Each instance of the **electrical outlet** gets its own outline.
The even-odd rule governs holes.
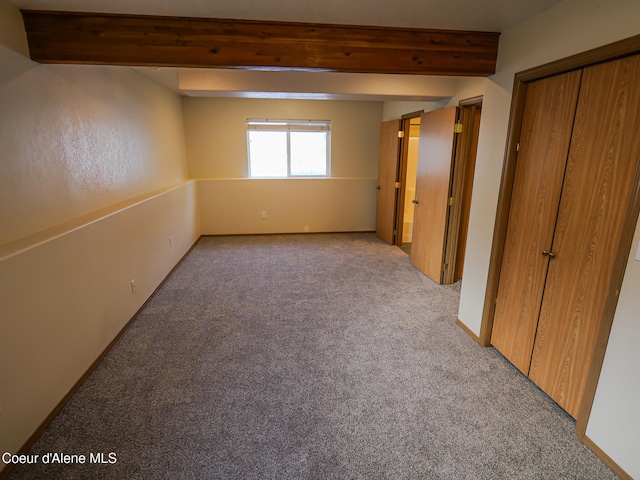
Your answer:
[[[261,218],[263,219],[267,219],[267,211],[262,211],[261,214]]]
[[[131,282],[131,289],[132,293],[135,293],[136,287],[136,283],[135,279],[132,279]]]
[[[173,240],[172,236],[169,236],[169,246],[172,247],[173,245]]]

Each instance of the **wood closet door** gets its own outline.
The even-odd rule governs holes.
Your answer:
[[[491,340],[493,345],[523,373],[528,375],[549,260],[541,253],[551,249],[572,127],[580,84],[581,72],[577,71],[533,82],[528,85],[523,116],[515,176],[504,250]]]
[[[376,228],[376,235],[389,244],[395,244],[395,239],[396,210],[397,204],[396,183],[398,175],[399,145],[398,131],[400,130],[400,120],[393,120],[381,123],[380,139],[379,168],[377,191]]]
[[[550,262],[529,377],[572,416],[577,416],[589,371],[622,233],[625,215],[630,202],[640,154],[640,56],[636,55],[584,69],[552,252],[556,255]]]
[[[455,138],[454,126],[458,113],[457,107],[451,107],[422,114],[421,118],[417,173],[416,178],[416,203],[414,213],[413,239],[411,253],[411,264],[438,283],[442,283],[443,266],[449,216],[449,205]]]

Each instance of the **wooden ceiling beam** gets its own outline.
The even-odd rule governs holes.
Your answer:
[[[61,63],[142,66],[229,68],[269,70],[294,70],[368,73],[470,76],[487,76],[495,73],[499,33],[295,23],[218,19],[119,15],[104,14],[31,11],[22,11],[32,60],[42,63]]]

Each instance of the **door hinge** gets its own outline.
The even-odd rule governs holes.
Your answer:
[[[393,235],[394,237],[397,236],[397,231],[395,228],[393,231]]]
[[[404,131],[398,131],[398,138],[404,138],[405,134]]]
[[[520,148],[520,145],[519,141],[516,145],[516,152],[519,152]]]
[[[442,266],[442,272],[444,272],[448,269],[448,265],[447,263],[443,263]]]
[[[395,188],[398,189],[401,187],[401,183],[399,182],[395,182]]]
[[[454,125],[454,133],[457,134],[462,133],[463,129],[463,124],[459,122],[455,124]]]
[[[454,197],[450,197],[448,203],[449,206],[453,206],[454,204],[454,199],[455,201]]]

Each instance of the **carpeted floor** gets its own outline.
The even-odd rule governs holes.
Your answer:
[[[412,267],[406,254],[398,248],[384,244],[371,234],[301,235],[241,237],[203,237],[35,445],[30,453],[64,452],[69,454],[116,453],[114,464],[30,465],[16,467],[10,479],[559,479],[611,479],[618,478],[573,435],[574,421],[494,350],[481,348],[456,325],[459,286],[439,287]]]

